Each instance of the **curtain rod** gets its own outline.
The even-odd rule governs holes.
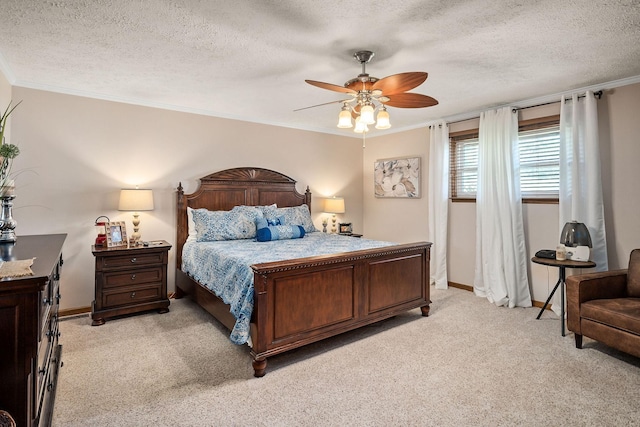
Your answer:
[[[545,103],[538,104],[525,107],[513,108],[511,112],[517,112],[517,111],[531,108],[554,104],[562,102],[559,100],[557,101],[553,101]],[[464,119],[451,122],[447,122],[447,125],[453,124],[470,120],[480,118],[479,117],[472,117]],[[601,99],[603,93],[602,89],[598,91],[594,92],[594,95],[597,99]],[[582,95],[578,95],[578,99],[583,98],[587,95],[586,94]]]
[[[557,103],[559,103],[562,101],[552,101],[550,102],[528,106],[527,107],[513,108],[513,112],[526,109],[542,106],[549,105]],[[601,99],[603,92],[602,90],[593,93],[594,95],[598,100]],[[583,98],[587,95],[586,94],[584,95],[578,95],[578,99]],[[566,99],[565,101],[570,101],[570,99]]]

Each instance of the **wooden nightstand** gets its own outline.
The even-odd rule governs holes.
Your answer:
[[[139,246],[128,248],[104,248],[92,246],[92,252],[95,257],[95,299],[92,305],[92,326],[104,325],[106,318],[157,309],[159,313],[165,313],[169,311],[170,302],[167,296],[167,271],[168,255],[171,245],[165,241],[156,241],[147,246]]]

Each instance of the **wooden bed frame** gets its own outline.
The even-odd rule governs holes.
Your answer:
[[[254,277],[254,308],[250,328],[254,375],[260,377],[265,375],[268,357],[394,316],[403,312],[420,307],[424,316],[428,316],[430,300],[429,291],[429,259],[431,243],[422,242],[381,248],[253,265]],[[226,304],[205,287],[199,284],[181,270],[182,250],[188,235],[187,207],[214,210],[229,210],[238,205],[268,205],[276,203],[278,207],[297,206],[306,203],[311,209],[311,194],[308,187],[304,195],[297,192],[293,179],[274,171],[260,168],[236,168],[222,171],[201,178],[199,187],[193,194],[185,194],[180,183],[177,193],[176,298],[188,295],[229,329],[233,327],[235,320]]]

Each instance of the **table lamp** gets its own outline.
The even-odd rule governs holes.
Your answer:
[[[324,212],[332,214],[332,224],[331,233],[335,234],[337,232],[336,223],[336,213],[345,213],[345,203],[343,197],[333,197],[331,198],[325,199]]]
[[[141,238],[141,234],[139,232],[140,219],[139,218],[139,211],[150,211],[154,209],[153,193],[151,189],[122,189],[120,193],[119,207],[118,210],[123,211],[134,211],[133,216],[133,221],[134,233],[130,236],[136,246]]]
[[[574,220],[565,224],[562,230],[559,242],[567,247],[567,259],[578,261],[589,261],[590,255],[590,248],[592,247],[592,243],[589,231],[585,224]]]

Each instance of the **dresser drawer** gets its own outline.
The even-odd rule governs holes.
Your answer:
[[[163,287],[161,283],[157,283],[146,286],[139,286],[128,288],[123,288],[116,291],[104,291],[102,299],[104,309],[105,308],[134,304],[158,300],[162,295],[162,289]]]
[[[104,281],[103,288],[109,288],[140,284],[143,283],[158,282],[162,280],[163,274],[163,267],[155,267],[157,268],[139,269],[114,273],[104,273]]]
[[[46,329],[43,338],[39,344],[38,355],[36,370],[36,386],[38,403],[42,397],[44,386],[48,376],[48,369],[50,361],[53,341],[55,332],[51,327],[51,322],[46,322]]]
[[[133,266],[146,265],[163,264],[163,252],[153,252],[151,253],[135,254],[116,256],[102,256],[97,259],[97,267],[102,270],[125,268]]]
[[[52,289],[52,284],[51,280],[47,280],[47,283],[43,290],[39,292],[39,332],[40,330],[39,340],[43,340],[42,339],[48,327],[48,322],[50,315],[52,306],[54,301],[51,295]]]

